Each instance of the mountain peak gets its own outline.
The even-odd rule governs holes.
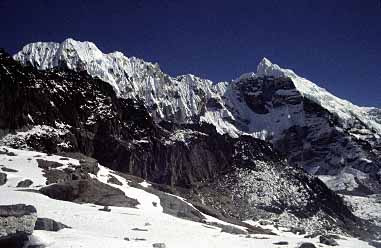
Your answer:
[[[257,71],[256,75],[259,76],[266,76],[283,77],[284,75],[283,71],[282,70],[277,64],[273,64],[270,60],[265,57],[260,61],[260,62],[257,67]]]
[[[273,64],[268,58],[264,57],[262,59],[257,66],[257,71],[255,72],[251,72],[242,74],[240,77],[232,81],[238,81],[250,78],[257,77],[269,76],[280,77],[284,75],[281,72],[281,68],[277,65]]]
[[[61,43],[71,43],[72,44],[77,43],[77,41],[70,37],[68,38],[67,38]]]
[[[78,41],[74,39],[69,37],[70,38],[67,38],[59,44],[62,46],[69,46],[67,45],[78,47],[84,46],[89,47],[96,48],[98,49],[94,43],[89,41]]]
[[[264,56],[260,62],[260,65],[269,66],[273,65],[272,64],[272,62],[267,58],[265,57]]]

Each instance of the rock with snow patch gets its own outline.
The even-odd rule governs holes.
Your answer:
[[[111,175],[109,175],[109,178],[107,182],[110,183],[121,186],[123,184],[117,179],[115,179],[117,178]]]
[[[41,159],[36,159],[36,160],[38,163],[38,167],[44,170],[48,170],[55,169],[55,168],[63,166],[63,164],[58,162],[52,161]]]

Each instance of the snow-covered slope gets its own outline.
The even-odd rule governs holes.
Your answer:
[[[4,146],[0,146],[0,172],[7,174],[7,182],[1,187],[14,189],[19,188],[28,188],[39,189],[46,186],[48,183],[46,171],[40,166],[38,160],[49,161],[58,163],[61,166],[53,168],[55,170],[64,171],[71,168],[80,167],[80,160],[67,157],[54,155],[38,152],[14,149]],[[136,200],[140,203],[136,207],[145,211],[162,212],[163,210],[160,204],[160,200],[158,197],[143,190],[129,186],[128,181],[120,176],[115,172],[100,165],[99,165],[99,172],[95,175],[91,174],[89,175],[103,183],[119,189],[124,192],[126,196]],[[29,179],[33,183],[27,187],[23,187],[17,186],[19,182]],[[110,183],[109,178],[111,177],[115,178],[122,184],[120,185]],[[156,202],[157,206],[153,207],[152,202]]]
[[[154,244],[163,243],[169,248],[173,247],[192,248],[196,247],[205,248],[216,247],[220,248],[241,247],[279,247],[276,243],[284,241],[288,243],[287,247],[297,247],[303,243],[319,243],[318,238],[305,238],[301,235],[286,232],[278,231],[279,235],[235,235],[222,232],[220,228],[177,218],[164,214],[149,213],[138,209],[111,207],[111,212],[97,211],[100,206],[85,204],[79,204],[54,200],[40,194],[16,191],[11,189],[0,190],[0,204],[10,204],[23,203],[35,205],[39,216],[56,220],[73,228],[64,229],[57,232],[35,231],[32,238],[32,244],[43,244],[50,248],[61,248],[73,247],[96,248],[111,247],[115,248],[129,247],[152,248]],[[362,241],[348,237],[343,237],[344,239],[337,240],[339,247],[352,248],[362,248],[373,247]],[[136,231],[136,227],[146,231]]]
[[[31,245],[44,245],[51,248],[70,247],[161,247],[153,245],[161,243],[168,247],[216,247],[220,248],[229,247],[280,247],[275,243],[282,242],[287,242],[289,247],[297,247],[301,244],[307,242],[314,243],[318,246],[319,238],[307,238],[300,234],[296,234],[267,224],[263,227],[271,229],[276,235],[254,234],[245,234],[235,235],[223,232],[221,228],[208,224],[208,222],[217,222],[226,226],[230,224],[206,215],[206,223],[201,223],[177,218],[162,212],[160,207],[156,208],[152,206],[152,201],[156,201],[160,205],[160,200],[154,195],[128,185],[128,181],[117,175],[117,173],[101,166],[97,174],[93,178],[111,186],[121,189],[126,195],[137,199],[140,204],[136,208],[116,207],[110,206],[110,212],[98,210],[103,207],[95,204],[81,204],[65,201],[56,200],[32,191],[19,191],[26,188],[15,187],[17,182],[30,178],[34,182],[30,188],[38,189],[45,185],[46,179],[44,174],[38,166],[38,159],[46,160],[63,164],[63,166],[54,169],[62,170],[73,165],[77,167],[81,161],[63,156],[50,155],[38,152],[13,149],[2,145],[0,149],[0,158],[1,168],[7,168],[6,174],[10,180],[4,185],[0,186],[0,205],[23,203],[36,206],[38,217],[53,219],[71,227],[55,232],[35,230],[31,240]],[[350,237],[343,237],[343,239],[338,239],[339,247],[353,248],[364,247],[371,247],[366,242]],[[122,185],[113,184],[108,180],[111,176],[116,178]],[[254,226],[260,226],[259,222],[247,221]],[[146,181],[143,185],[149,185]]]

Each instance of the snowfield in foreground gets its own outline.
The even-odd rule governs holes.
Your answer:
[[[19,181],[30,179],[34,182],[30,188],[37,189],[46,183],[42,170],[38,166],[37,159],[43,159],[62,163],[64,168],[71,165],[78,165],[79,161],[58,156],[35,152],[17,150],[6,147],[0,147],[0,171],[7,174],[8,182],[0,187],[0,205],[16,204],[21,203],[36,206],[38,216],[53,219],[71,227],[56,232],[40,231],[35,230],[31,240],[32,244],[42,244],[50,248],[72,247],[161,247],[152,245],[163,242],[168,248],[207,247],[229,248],[234,247],[298,247],[305,242],[313,243],[318,247],[327,247],[319,243],[318,238],[308,238],[288,232],[278,230],[272,226],[263,226],[271,230],[278,235],[235,235],[223,232],[218,227],[182,219],[163,213],[157,197],[142,190],[129,186],[126,180],[116,175],[113,171],[101,166],[100,170],[94,178],[110,185],[107,180],[110,175],[116,176],[123,185],[116,186],[128,196],[138,200],[140,204],[136,208],[112,207],[110,212],[99,211],[103,206],[91,204],[81,204],[64,201],[55,200],[36,192],[23,191],[16,187]],[[337,241],[340,247],[352,248],[371,247],[367,243],[353,238],[344,237]],[[152,208],[152,201],[158,201],[158,208]],[[278,246],[277,242],[287,242],[287,245]],[[258,225],[258,222],[248,222],[253,225]],[[145,181],[143,185],[148,185]]]
[[[165,243],[167,247],[230,247],[280,247],[272,243],[283,241],[290,243],[287,247],[296,247],[303,242],[319,243],[317,239],[306,239],[300,236],[289,233],[278,232],[279,236],[263,235],[234,235],[221,232],[219,228],[177,218],[166,214],[129,208],[111,207],[111,212],[98,211],[102,207],[89,204],[79,204],[54,200],[37,193],[16,191],[12,189],[0,189],[0,204],[11,204],[22,203],[34,205],[40,217],[51,218],[72,227],[72,229],[64,229],[58,232],[35,231],[33,237],[34,243],[42,243],[50,247],[151,247],[155,243]],[[364,242],[354,239],[338,240],[340,247],[370,247]],[[138,227],[140,231],[134,229]]]

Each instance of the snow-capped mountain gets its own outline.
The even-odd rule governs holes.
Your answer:
[[[125,56],[120,52],[115,52],[107,54],[102,53],[92,42],[81,42],[71,39],[67,39],[61,43],[47,43],[41,42],[33,43],[24,47],[25,48],[13,57],[25,64],[30,64],[41,70],[49,69],[57,67],[64,67],[73,70],[80,71],[85,70],[91,75],[111,84],[118,96],[125,98],[138,98],[143,99],[155,119],[162,119],[170,121],[175,121],[179,123],[190,123],[205,111],[205,106],[210,98],[218,102],[221,101],[212,82],[208,80],[201,79],[193,75],[186,75],[175,78],[169,76],[161,71],[159,65],[147,62],[133,57],[129,58]]]
[[[127,98],[139,97],[144,100],[146,105],[150,107],[154,117],[166,120],[173,120],[180,123],[191,122],[198,117],[202,117],[206,120],[213,121],[214,114],[207,111],[214,112],[213,108],[220,104],[222,109],[215,126],[227,125],[221,130],[231,134],[237,132],[234,126],[229,125],[225,118],[234,118],[225,107],[225,101],[221,99],[226,97],[227,93],[236,83],[245,79],[259,77],[272,77],[276,78],[285,77],[291,78],[297,90],[305,97],[320,105],[329,111],[335,114],[346,124],[351,125],[358,119],[362,120],[365,124],[376,131],[381,133],[381,124],[373,119],[369,113],[369,109],[356,106],[349,102],[336,97],[310,81],[299,76],[291,70],[283,69],[265,58],[258,64],[256,73],[245,73],[232,83],[223,82],[215,84],[209,80],[199,78],[190,74],[174,77],[169,76],[161,71],[159,65],[144,61],[134,57],[126,57],[120,51],[107,54],[102,53],[93,42],[80,42],[69,38],[61,43],[47,42],[39,42],[26,45],[21,51],[14,55],[15,59],[25,64],[29,64],[41,70],[62,67],[78,71],[85,70],[91,75],[111,84],[119,97]],[[262,129],[254,124],[249,133]],[[224,125],[218,123],[225,121]],[[267,128],[271,133],[271,128]]]
[[[296,89],[305,97],[318,104],[330,112],[338,116],[345,127],[346,126],[354,126],[358,119],[362,120],[367,127],[379,133],[381,132],[381,124],[373,119],[369,113],[369,108],[361,107],[355,105],[348,101],[338,98],[319,86],[308,80],[299,76],[291,70],[281,68],[277,65],[271,63],[268,59],[264,58],[258,66],[255,76],[259,77],[264,76],[283,77],[287,77],[291,79],[295,85]]]
[[[118,52],[104,54],[92,42],[82,42],[68,39],[61,43],[43,42],[31,43],[14,55],[15,59],[26,65],[30,64],[41,70],[62,67],[78,71],[85,71],[93,77],[97,77],[111,85],[119,97],[143,99],[145,105],[156,121],[164,120],[179,123],[194,123],[205,122],[214,125],[219,133],[227,133],[234,138],[246,134],[272,142],[276,149],[284,153],[291,162],[306,169],[313,174],[321,175],[324,181],[335,190],[353,192],[360,188],[361,193],[380,192],[381,158],[381,109],[359,107],[345,100],[340,99],[308,80],[299,76],[291,70],[283,69],[264,58],[257,67],[256,72],[247,73],[232,81],[216,83],[190,75],[172,77],[161,71],[159,65],[147,62],[133,57],[129,58]]]
[[[306,235],[302,240],[309,239],[314,243],[318,235],[320,243],[345,244],[334,241],[342,236],[324,236],[328,233],[344,235],[351,241],[353,236],[372,242],[381,236],[378,196],[368,196],[381,192],[380,173],[381,142],[379,134],[380,110],[373,108],[362,108],[335,97],[311,82],[264,59],[259,64],[255,73],[247,73],[232,81],[216,83],[190,75],[171,77],[160,70],[159,66],[136,58],[129,58],[118,52],[103,54],[92,42],[80,42],[68,39],[61,43],[31,43],[13,57],[0,49],[0,194],[18,202],[32,204],[52,217],[59,218],[48,208],[41,205],[56,206],[58,200],[114,206],[124,212],[131,208],[138,208],[130,213],[150,217],[155,216],[165,222],[181,223],[185,220],[172,220],[162,213],[193,221],[197,227],[208,225],[240,236],[236,241],[250,246],[258,243],[242,241],[252,234],[274,234],[256,224],[278,228],[277,235],[283,235],[283,230]],[[82,232],[87,228],[66,215],[58,220],[68,223],[80,232],[77,236],[72,232],[64,232],[70,237],[86,240]],[[72,210],[94,215],[90,208],[64,203]],[[374,204],[374,208],[364,213],[362,209],[367,202]],[[27,185],[28,192],[17,192],[17,185]],[[55,200],[34,196],[35,190]],[[180,241],[165,237],[164,241],[172,245]],[[158,231],[157,220],[152,218],[153,230]],[[159,240],[157,236],[145,235],[143,239]],[[112,229],[121,245],[121,233]],[[271,247],[284,243],[267,243]],[[150,247],[149,243],[141,243],[141,247]],[[100,240],[108,238],[100,234]],[[10,203],[0,199],[0,203]]]
[[[47,186],[43,185],[42,192],[54,199],[108,204],[114,205],[135,203],[131,199],[121,202],[116,198],[105,198],[110,188],[92,181],[88,174],[98,175],[93,163],[87,164],[65,159],[65,165],[49,164],[40,160],[52,160],[55,154],[69,156],[80,153],[97,160],[101,164],[115,171],[105,175],[100,182],[109,183],[123,191],[129,189],[121,176],[133,181],[131,185],[139,187],[136,183],[138,177],[149,181],[153,188],[163,192],[156,192],[164,209],[168,206],[167,213],[200,222],[204,220],[197,211],[186,209],[173,199],[163,199],[164,192],[183,197],[201,212],[230,223],[246,226],[242,221],[263,219],[289,229],[296,228],[306,233],[325,232],[329,229],[333,232],[374,239],[378,235],[369,222],[353,215],[342,199],[317,178],[287,162],[268,142],[246,135],[241,135],[236,138],[219,134],[212,125],[203,123],[181,124],[170,122],[156,123],[140,100],[118,98],[112,87],[101,80],[93,78],[86,73],[64,69],[42,70],[23,66],[5,53],[0,51],[0,107],[0,141],[5,165],[25,169],[25,173],[19,174],[6,171],[5,182],[9,177],[11,185],[17,185],[18,181],[28,178],[27,168],[17,164],[18,154],[26,154],[19,149],[45,152],[44,156],[30,158],[30,169],[45,175],[33,178],[41,186],[46,178]],[[273,82],[285,88],[290,87],[289,81],[281,80]],[[157,209],[152,202],[144,202],[147,207]],[[24,163],[28,158],[22,155]],[[135,198],[141,203],[138,194]]]

